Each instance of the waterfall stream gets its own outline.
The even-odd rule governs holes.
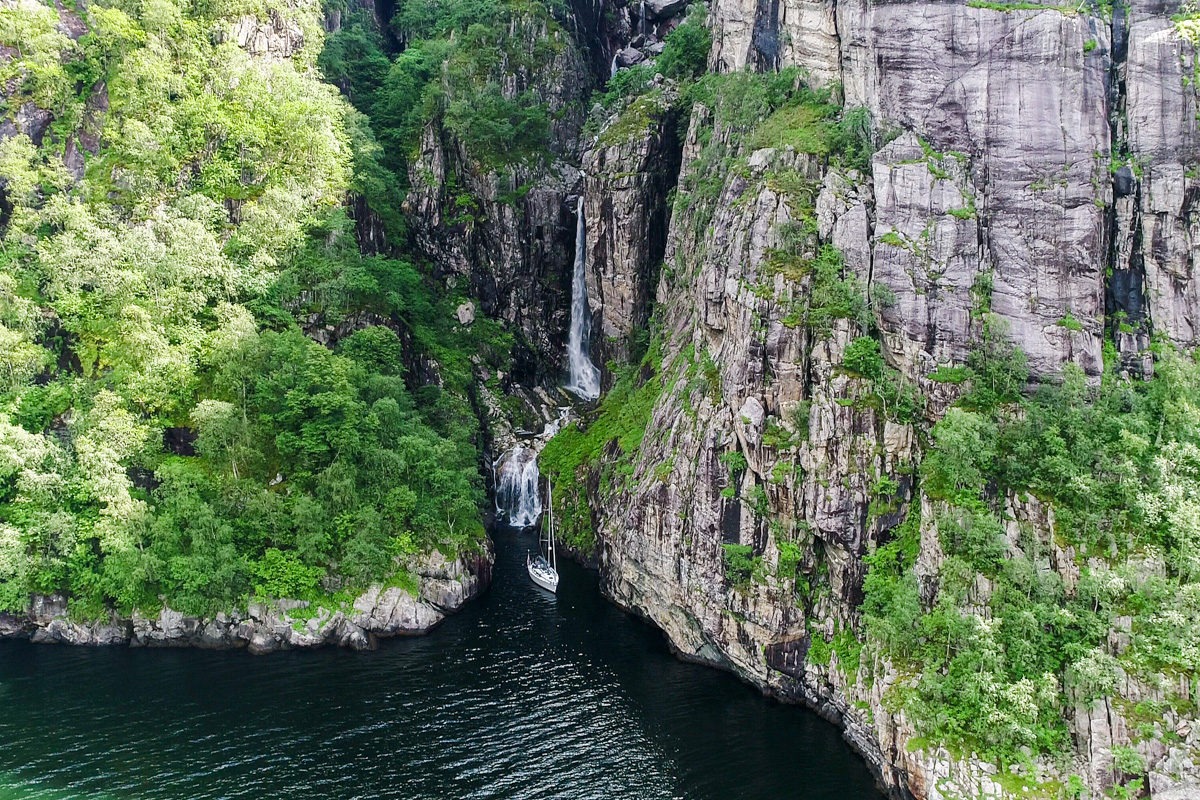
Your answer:
[[[588,301],[586,279],[586,225],[584,215],[584,197],[580,195],[577,206],[576,250],[573,273],[571,315],[568,342],[569,381],[567,389],[585,400],[594,400],[600,396],[600,371],[592,362],[589,356],[591,314]]]
[[[535,526],[543,510],[539,487],[539,473],[536,450],[518,445],[502,455],[492,467],[496,472],[495,487],[496,512],[509,526],[523,528]]]

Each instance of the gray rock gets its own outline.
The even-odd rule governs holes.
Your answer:
[[[1137,186],[1137,182],[1132,169],[1128,165],[1124,165],[1117,170],[1113,176],[1114,195],[1117,197],[1125,197],[1133,194]]]
[[[0,639],[22,637],[28,635],[28,622],[18,617],[5,613],[0,613]]]
[[[29,137],[35,146],[40,146],[47,131],[54,118],[53,113],[30,102],[27,102],[18,107],[14,118],[16,131]]]
[[[335,645],[361,650],[374,648],[377,636],[412,635],[425,633],[482,591],[490,578],[491,551],[467,559],[450,560],[436,551],[413,565],[420,586],[416,597],[399,588],[373,587],[355,601],[352,619],[341,611],[321,608],[309,617],[309,602],[289,599],[251,603],[244,622],[238,613],[222,613],[211,619],[193,617],[165,607],[152,618],[136,612],[127,620],[115,618],[85,624],[69,619],[66,600],[60,596],[35,596],[25,619],[0,615],[0,636],[27,635],[35,643],[87,645],[128,645],[134,647],[194,647],[208,649],[246,648],[253,654],[265,654],[286,649]],[[308,618],[301,624],[291,615],[302,610]]]
[[[903,169],[895,178],[915,184],[875,188],[880,218],[903,218],[910,233],[934,225],[933,252],[912,254],[924,262],[923,272],[949,282],[951,296],[957,298],[976,273],[991,272],[991,309],[1007,321],[1012,341],[1026,352],[1035,375],[1054,376],[1065,362],[1074,361],[1090,374],[1099,374],[1104,301],[1104,264],[1107,257],[1106,209],[1112,198],[1107,162],[1111,147],[1107,113],[1109,80],[1106,58],[1082,58],[1084,43],[1093,39],[1106,46],[1107,28],[1092,25],[1087,17],[1050,12],[999,12],[981,8],[926,4],[884,5],[857,0],[837,5],[839,23],[845,23],[842,61],[847,106],[866,105],[877,117],[922,135],[929,148],[930,176],[918,180],[919,169]],[[958,192],[973,199],[975,219],[946,219],[944,173]],[[884,261],[904,270],[900,252],[884,250]],[[914,318],[900,322],[912,330],[928,312],[917,305]],[[920,343],[938,359],[947,348],[927,341]],[[1068,315],[1082,326],[1078,332],[1059,324]],[[910,309],[903,307],[892,312],[894,319]],[[942,320],[960,330],[958,321]]]
[[[1135,296],[1146,304],[1128,303],[1123,308],[1135,322],[1147,316],[1155,332],[1163,334],[1179,345],[1193,345],[1200,337],[1200,281],[1196,280],[1199,241],[1192,220],[1192,198],[1200,188],[1200,178],[1194,166],[1200,139],[1196,117],[1198,109],[1197,86],[1192,76],[1196,63],[1196,47],[1176,34],[1172,22],[1163,15],[1136,13],[1129,30],[1128,61],[1126,65],[1128,136],[1132,157],[1142,165],[1142,179],[1136,202],[1118,217],[1120,252],[1124,260],[1115,266],[1128,268],[1134,279],[1144,282]]]
[[[688,5],[691,0],[645,0],[645,7],[648,19],[661,20],[666,19],[676,15],[683,11]]]
[[[709,62],[710,69],[723,72],[739,71],[751,67],[765,70],[793,66],[802,67],[815,83],[826,87],[841,80],[838,27],[835,18],[836,3],[831,0],[774,0],[768,3],[763,0],[712,0],[711,15],[714,40]]]
[[[893,305],[881,310],[881,321],[894,359],[914,380],[940,365],[965,362],[971,346],[977,301],[971,291],[986,269],[985,254],[979,249],[978,217],[961,218],[951,213],[973,207],[976,203],[967,162],[948,157],[930,165],[915,134],[903,135],[876,154],[873,171],[876,221],[874,235],[872,282],[885,287],[895,298]]]
[[[602,336],[600,364],[612,358],[622,359],[627,357],[630,334],[646,325],[655,288],[656,271],[663,258],[662,248],[669,216],[667,198],[679,165],[680,151],[669,103],[673,95],[667,95],[657,114],[648,115],[647,128],[616,138],[602,133],[596,146],[585,153],[583,160],[589,301]],[[616,125],[619,117],[608,122]]]
[[[620,51],[616,56],[618,66],[623,67],[630,67],[638,64],[645,60],[646,56],[639,50],[631,46]]]
[[[476,309],[474,303],[470,301],[466,301],[458,306],[456,310],[456,317],[461,325],[468,326],[474,322]]]
[[[253,55],[280,58],[289,58],[303,48],[305,41],[304,32],[297,22],[276,13],[269,13],[269,20],[263,21],[254,16],[248,15],[242,16],[234,23],[229,36],[237,45]]]

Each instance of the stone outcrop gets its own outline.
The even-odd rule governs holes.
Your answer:
[[[268,3],[256,14],[244,14],[233,19],[224,38],[257,58],[288,59],[303,54],[303,58],[315,58],[321,48],[323,28],[312,24],[314,20],[321,18],[319,11],[320,3],[315,0],[274,0]],[[364,2],[361,7],[370,12],[374,11],[372,3]],[[336,18],[340,23],[340,11]]]
[[[914,744],[917,733],[903,716],[888,711],[883,696],[902,676],[877,654],[868,668],[839,663],[836,652],[823,663],[806,657],[814,636],[828,640],[858,627],[865,553],[903,519],[906,504],[923,505],[922,520],[937,519],[936,509],[913,493],[910,475],[921,454],[916,428],[867,403],[864,381],[840,369],[845,348],[856,335],[852,321],[842,321],[820,336],[786,324],[792,293],[806,290],[770,273],[768,260],[793,212],[789,197],[771,185],[770,174],[784,168],[815,178],[821,167],[806,157],[783,151],[761,151],[748,158],[749,174],[731,175],[698,250],[690,249],[689,215],[681,211],[673,223],[667,258],[681,246],[698,255],[691,275],[664,278],[659,290],[666,312],[665,392],[655,409],[626,486],[594,508],[600,519],[600,563],[604,590],[614,601],[660,626],[681,656],[732,671],[778,697],[806,703],[839,725],[894,795],[943,800],[960,797],[1009,797],[993,764]],[[1068,767],[1038,761],[1039,780],[1064,780],[1067,773],[1085,774],[1097,797],[1113,782],[1113,748],[1134,748],[1145,758],[1155,797],[1185,796],[1198,787],[1196,714],[1176,710],[1158,723],[1175,734],[1174,744],[1136,736],[1123,710],[1143,701],[1161,701],[1165,690],[1127,680],[1119,693],[1131,706],[1083,702],[1067,712],[1082,758]],[[825,237],[847,249],[865,229],[864,208],[873,198],[841,174],[826,174],[818,205]],[[1032,500],[1009,498],[1010,547],[1017,549],[1020,529],[1035,531],[1047,556],[1038,569],[1059,570],[1071,586],[1074,558],[1056,550],[1053,513]],[[934,593],[942,555],[935,525],[924,523],[918,569]],[[755,561],[753,580],[731,576],[726,547],[745,546]],[[882,503],[874,486],[885,476],[900,488]],[[718,374],[697,381],[693,364],[704,357]],[[911,144],[899,139],[888,155],[900,157]],[[988,587],[980,586],[974,603],[986,607]],[[959,202],[951,180],[945,191],[948,203]],[[846,262],[858,271],[865,267],[851,254]],[[1173,689],[1187,698],[1189,686]]]
[[[166,607],[153,617],[137,612],[127,619],[112,615],[102,620],[82,622],[69,615],[66,600],[60,596],[36,596],[27,615],[23,617],[0,614],[0,638],[28,637],[34,643],[97,646],[168,647],[193,647],[209,649],[248,649],[251,653],[263,654],[287,649],[338,646],[361,650],[375,649],[377,638],[425,634],[489,586],[491,553],[451,560],[434,551],[412,567],[417,580],[416,594],[405,588],[372,586],[346,608],[331,608],[289,599],[251,603],[245,612],[220,613],[210,618],[189,616]]]
[[[680,154],[675,115],[670,106],[677,98],[669,88],[654,97],[641,100],[633,107],[612,119],[583,158],[588,292],[595,321],[591,329],[601,335],[593,343],[600,365],[613,358],[624,360],[629,356],[630,335],[646,327],[664,253],[669,215],[668,196],[678,175]]]
[[[987,299],[974,290],[991,274],[983,259],[978,236],[979,219],[966,160],[926,155],[916,134],[906,133],[877,152],[874,160],[875,238],[872,266],[872,282],[887,287],[895,299],[882,313],[882,323],[895,360],[916,378],[942,364],[963,363],[968,355],[976,325],[974,314]]]
[[[617,0],[613,9],[605,9],[603,19],[606,35],[608,59],[606,77],[620,69],[641,65],[652,65],[665,48],[665,38],[687,17],[691,8],[701,5],[693,0],[645,0],[644,2]],[[576,18],[587,15],[586,4],[576,3],[574,11]]]
[[[832,0],[713,0],[711,6],[714,40],[709,65],[713,71],[728,72],[746,69],[765,71],[794,66],[803,68],[816,84],[828,86],[840,80],[839,42],[836,14],[838,4]]]
[[[289,58],[304,46],[304,32],[296,22],[286,19],[276,12],[272,12],[267,20],[263,21],[253,16],[242,16],[232,25],[231,38],[237,45],[253,55]]]

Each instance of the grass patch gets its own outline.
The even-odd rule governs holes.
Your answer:
[[[601,132],[597,140],[597,146],[606,147],[632,142],[641,138],[658,123],[666,109],[661,91],[655,91],[636,98]]]
[[[588,477],[599,469],[601,498],[611,494],[632,474],[634,457],[643,440],[654,408],[664,388],[661,372],[662,340],[655,337],[640,365],[627,368],[619,377],[613,389],[606,395],[592,418],[566,427],[547,443],[539,458],[541,469],[554,484],[556,508],[560,522],[559,534],[565,542],[586,554],[592,554],[595,546],[595,532],[587,499]]]
[[[1031,2],[994,2],[990,0],[968,0],[967,7],[1005,12],[1020,11],[1056,11],[1065,15],[1076,15],[1076,6],[1054,5]]]

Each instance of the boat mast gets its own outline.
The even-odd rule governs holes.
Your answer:
[[[549,517],[548,534],[547,561],[556,572],[556,561],[554,551],[553,524],[552,483],[548,480],[548,494],[549,508],[548,513]]]

